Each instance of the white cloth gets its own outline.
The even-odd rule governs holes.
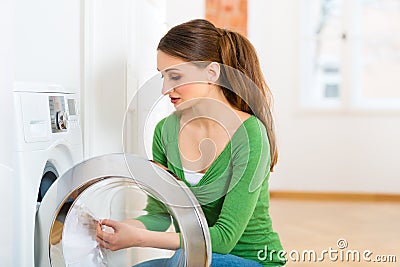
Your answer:
[[[203,178],[204,174],[205,173],[200,173],[183,168],[184,175],[187,182],[193,186],[198,184],[201,179]]]
[[[62,247],[66,266],[81,267],[103,267],[107,266],[107,261],[105,257],[105,251],[99,247],[96,238],[96,219],[94,216],[83,204],[79,205],[75,204],[70,211],[65,221],[62,237]]]

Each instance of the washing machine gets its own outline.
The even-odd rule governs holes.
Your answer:
[[[109,154],[89,159],[75,166],[63,175],[52,185],[43,199],[37,213],[35,227],[35,266],[46,267],[54,266],[95,267],[113,267],[132,266],[144,261],[152,259],[151,253],[144,253],[149,248],[131,248],[112,252],[99,247],[96,241],[96,221],[103,218],[107,218],[120,221],[126,219],[146,215],[144,211],[148,201],[158,200],[164,204],[171,218],[171,225],[176,225],[182,235],[182,253],[177,267],[209,267],[211,263],[211,242],[206,219],[199,204],[190,189],[181,181],[157,165],[146,159],[136,155],[119,153],[121,154]],[[161,223],[160,217],[153,217],[154,223]],[[146,258],[142,255],[151,256]]]
[[[17,214],[17,221],[15,229],[16,253],[15,266],[34,267],[34,233],[36,212],[51,185],[64,173],[75,165],[83,160],[82,136],[79,119],[79,98],[75,93],[65,90],[62,86],[49,84],[16,82],[14,86],[14,99],[17,148],[16,153],[17,196],[14,204]]]

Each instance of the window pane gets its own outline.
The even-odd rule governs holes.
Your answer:
[[[342,0],[307,0],[308,6],[307,19],[309,20],[310,26],[307,35],[312,37],[325,38],[337,38],[341,36],[342,32]]]
[[[361,53],[360,88],[361,86],[361,97],[373,99],[378,98],[400,98],[400,39],[393,39],[391,40],[366,40],[362,42]]]
[[[339,87],[338,83],[327,83],[325,86],[325,97],[328,98],[337,98],[339,95]]]
[[[342,0],[309,0],[305,17],[306,33],[305,31],[306,47],[308,51],[304,60],[305,66],[309,70],[306,75],[307,79],[307,89],[306,102],[312,105],[331,107],[339,105],[339,101],[341,86],[341,63],[343,40]]]
[[[400,98],[400,4],[400,0],[362,0],[360,7],[360,33],[359,37],[360,47],[359,65],[360,71],[360,96],[364,99],[381,99]]]
[[[400,0],[361,0],[361,24],[361,35],[368,36],[378,35],[379,36],[391,35],[395,34],[400,35]]]

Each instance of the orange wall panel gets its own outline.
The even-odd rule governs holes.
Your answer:
[[[206,19],[212,22],[215,26],[232,30],[236,31],[246,36],[247,34],[247,0],[206,0]]]

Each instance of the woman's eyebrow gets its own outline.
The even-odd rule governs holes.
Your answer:
[[[167,68],[169,69],[164,69],[162,72],[168,73],[167,72],[175,70],[180,71],[180,69],[176,68]],[[160,71],[157,67],[157,71],[159,71],[160,73]]]

